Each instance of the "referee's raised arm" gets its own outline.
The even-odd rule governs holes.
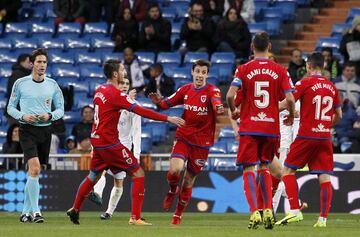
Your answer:
[[[24,153],[24,159],[28,166],[28,177],[24,191],[24,206],[20,220],[22,222],[32,222],[40,223],[44,222],[38,203],[40,191],[39,180],[39,176],[41,169],[41,165],[47,165],[48,161],[51,141],[51,132],[50,128],[51,122],[60,119],[64,114],[64,99],[61,91],[56,81],[45,76],[48,61],[48,57],[46,49],[36,49],[30,56],[30,60],[33,65],[32,73],[28,76],[18,79],[13,86],[11,95],[7,109],[9,115],[19,121],[20,125],[20,143]],[[19,104],[21,109],[16,109]]]

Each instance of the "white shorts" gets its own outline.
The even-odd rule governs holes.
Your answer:
[[[283,124],[282,119],[280,119],[280,135],[281,133],[280,142],[280,148],[285,148],[289,149],[291,144],[295,139],[297,135],[300,121],[298,119],[294,120],[294,122],[292,126],[287,126]]]

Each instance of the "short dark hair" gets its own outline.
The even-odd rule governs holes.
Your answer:
[[[159,11],[161,11],[160,7],[158,3],[152,3],[148,5],[147,11],[151,11],[149,10],[153,8],[158,8]]]
[[[17,59],[17,64],[19,64],[25,61],[26,61],[27,58],[30,58],[30,54],[25,54],[27,53],[23,54],[20,54]]]
[[[323,69],[324,65],[324,59],[323,55],[319,52],[315,52],[313,53],[308,57],[307,62],[311,64],[313,68],[319,68]]]
[[[298,48],[294,48],[293,50],[292,48],[291,55],[293,55],[293,53],[297,51],[301,53],[303,53],[301,52],[303,51]]]
[[[347,67],[356,67],[356,64],[354,62],[350,61],[349,61],[345,63],[344,62],[343,68],[345,69]]]
[[[194,70],[196,66],[206,66],[207,68],[207,72],[209,72],[209,70],[211,66],[211,65],[210,61],[204,59],[200,59],[195,61],[194,60],[192,67],[192,71]]]
[[[86,105],[82,107],[81,111],[81,115],[83,115],[83,114],[85,110],[85,109],[89,108],[93,111],[94,111],[94,107],[93,109],[92,105]]]
[[[48,54],[47,49],[43,48],[41,48],[34,50],[31,54],[29,59],[30,59],[31,62],[34,63],[37,56],[42,55],[46,57],[47,60],[48,58]]]
[[[110,59],[106,61],[103,67],[103,70],[105,75],[107,79],[110,79],[112,76],[113,72],[118,72],[120,67],[120,60],[112,59]]]
[[[265,32],[258,32],[260,33],[256,33],[252,41],[254,47],[256,51],[263,52],[268,48],[270,41],[269,35]]]
[[[331,57],[332,55],[333,57],[333,51],[331,47],[325,47],[323,48],[322,48],[321,52],[329,52]]]
[[[156,63],[152,65],[151,68],[161,73],[163,72],[163,67],[160,63]]]

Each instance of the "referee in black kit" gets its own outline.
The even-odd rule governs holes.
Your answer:
[[[40,191],[39,180],[39,176],[41,169],[41,165],[46,165],[48,162],[51,140],[51,133],[50,128],[51,122],[60,119],[64,114],[64,101],[62,93],[56,81],[45,76],[47,65],[48,57],[46,49],[36,49],[30,56],[30,60],[33,65],[32,73],[28,76],[18,79],[15,83],[12,89],[11,95],[7,109],[8,114],[20,122],[20,143],[24,153],[24,159],[28,166],[28,176],[24,191],[24,204],[22,214],[20,217],[20,222],[26,222],[43,223],[44,221],[38,204]],[[20,106],[20,110],[17,109],[18,103]],[[54,106],[55,110],[51,111]]]

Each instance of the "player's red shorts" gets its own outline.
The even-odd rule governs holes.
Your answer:
[[[256,165],[262,163],[266,164],[270,164],[274,157],[279,146],[279,138],[266,136],[240,135],[239,147],[237,157],[237,165],[248,166]]]
[[[209,149],[191,145],[181,140],[177,140],[174,145],[172,151],[171,158],[179,158],[188,161],[187,165],[187,169],[191,174],[196,175],[201,172],[207,161],[209,152]]]
[[[101,171],[105,169],[109,169],[114,174],[119,173],[117,172],[125,171],[129,174],[135,173],[140,167],[136,158],[130,150],[120,143],[112,146],[97,148],[93,148],[93,154],[91,162],[91,171]]]
[[[291,145],[289,154],[288,154],[284,164],[287,167],[295,170],[303,167],[307,164],[309,167],[310,173],[315,174],[329,174],[333,173],[333,149],[331,140],[313,140],[308,139],[296,138],[294,142]]]

